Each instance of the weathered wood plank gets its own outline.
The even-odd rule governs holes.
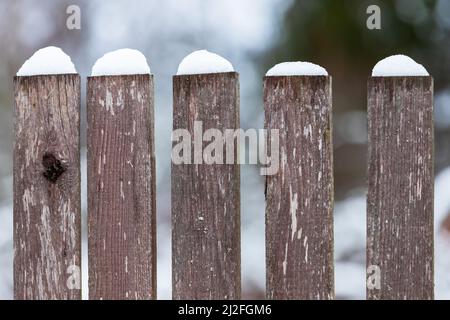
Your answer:
[[[87,102],[88,124],[88,196],[89,276],[89,299],[156,299],[156,202],[154,142],[154,114],[153,77],[149,75],[128,75],[124,76],[88,77]]]
[[[323,76],[271,76],[264,79],[265,128],[269,130],[267,138],[271,138],[270,130],[279,129],[280,166],[278,174],[266,177],[266,296],[270,299],[334,299],[333,236],[333,184],[332,133],[331,114],[332,110],[331,87],[331,77]],[[268,154],[272,153],[269,142]]]
[[[173,299],[239,299],[241,294],[240,271],[240,171],[237,162],[237,144],[234,144],[234,164],[172,164],[172,232]],[[239,90],[238,73],[224,73],[175,76],[173,80],[174,94],[173,129],[186,129],[194,138],[194,121],[202,121],[203,131],[214,127],[222,132],[226,129],[237,129],[239,125]],[[223,159],[227,159],[225,150]],[[192,148],[192,158],[194,158],[194,153]]]
[[[51,75],[18,77],[14,77],[15,107],[14,130],[15,134],[14,153],[14,288],[14,299],[81,299],[80,280],[80,262],[81,252],[80,229],[81,225],[80,206],[80,165],[79,154],[80,120],[79,116],[80,106],[80,78],[77,74],[69,75]]]
[[[434,299],[433,271],[433,180],[434,176],[433,161],[433,83],[432,77],[373,77],[368,80],[368,125],[369,131],[367,221],[367,256],[368,280],[367,299]],[[376,287],[377,269],[380,276],[378,289]]]

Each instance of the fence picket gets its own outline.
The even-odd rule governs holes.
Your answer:
[[[89,268],[89,299],[156,299],[156,204],[153,107],[153,77],[149,75],[125,75],[123,76],[109,76],[89,77],[87,95],[88,131],[88,206]]]
[[[172,258],[173,299],[239,299],[241,293],[240,270],[240,171],[237,162],[237,148],[234,144],[234,164],[172,164]],[[173,80],[174,95],[173,118],[173,129],[187,129],[193,138],[194,135],[194,121],[203,121],[203,130],[214,128],[221,130],[239,128],[239,98],[238,73],[225,73],[175,76]]]
[[[334,299],[333,236],[333,188],[331,124],[331,77],[323,76],[268,76],[264,80],[265,127],[269,131],[267,136],[270,140],[270,129],[279,129],[280,159],[280,168],[278,173],[272,176],[266,176],[266,295],[270,299]]]
[[[433,288],[433,184],[433,81],[431,77],[371,77],[368,82],[368,125],[369,131],[367,221],[367,256],[368,278],[367,299],[434,299]],[[379,279],[374,278],[379,275]]]
[[[15,134],[13,175],[14,179],[14,299],[81,299],[80,280],[80,262],[81,252],[80,229],[81,220],[80,209],[80,169],[79,150],[80,120],[79,116],[80,104],[80,76],[75,74],[61,75],[24,76],[14,78],[15,107],[14,130]]]

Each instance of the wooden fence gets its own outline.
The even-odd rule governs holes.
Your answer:
[[[87,94],[89,289],[89,299],[156,299],[156,204],[154,138],[154,106],[153,77],[149,75],[88,77]],[[14,294],[16,299],[80,299],[81,242],[79,137],[80,133],[80,77],[76,75],[15,77],[14,214]],[[369,137],[367,219],[367,299],[433,299],[433,81],[431,77],[374,77],[368,81],[368,117]],[[270,299],[334,299],[333,226],[333,166],[331,76],[277,76],[264,78],[265,129],[279,129],[279,172],[266,178],[266,296]],[[237,299],[241,298],[240,247],[240,164],[230,164],[172,164],[172,289],[174,299]],[[196,121],[202,121],[204,128],[235,129],[239,128],[239,78],[236,72],[213,74],[175,76],[173,80],[173,129],[184,129],[193,135]],[[225,151],[236,161],[239,147],[237,143]]]

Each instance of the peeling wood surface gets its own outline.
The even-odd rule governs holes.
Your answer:
[[[368,113],[369,135],[367,219],[367,266],[379,266],[381,278],[381,289],[367,289],[367,299],[434,299],[433,289],[433,178],[433,81],[431,77],[378,77],[368,79]]]
[[[173,299],[239,299],[241,295],[240,254],[240,174],[239,165],[235,164],[172,164],[172,232]],[[235,129],[239,127],[239,90],[238,73],[227,73],[175,76],[173,80],[174,94],[173,129],[186,129],[194,136],[194,121],[203,121],[203,131],[209,128],[226,129]],[[234,160],[237,160],[235,144]]]
[[[88,197],[89,277],[89,299],[156,299],[156,202],[154,142],[154,116],[153,77],[149,75],[117,76],[89,77],[87,95],[88,129]]]
[[[43,75],[45,76],[14,77],[15,105],[14,131],[15,133],[14,156],[14,295],[15,299],[81,299],[80,280],[80,260],[81,252],[80,229],[81,222],[80,209],[80,168],[79,153],[80,121],[79,117],[80,105],[80,77],[76,75]]]
[[[268,135],[270,140],[270,129],[279,129],[280,153],[280,169],[276,175],[266,177],[266,295],[268,299],[334,299],[333,238],[333,186],[332,133],[331,114],[332,110],[331,91],[331,78],[323,76],[264,77],[265,128],[269,130]],[[269,147],[268,154],[272,153]]]

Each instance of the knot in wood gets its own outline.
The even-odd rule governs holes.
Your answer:
[[[52,183],[56,183],[56,182],[61,175],[66,171],[66,169],[62,162],[58,159],[51,153],[48,152],[43,155],[42,160],[42,164],[45,170],[44,169],[43,175],[46,179]]]

